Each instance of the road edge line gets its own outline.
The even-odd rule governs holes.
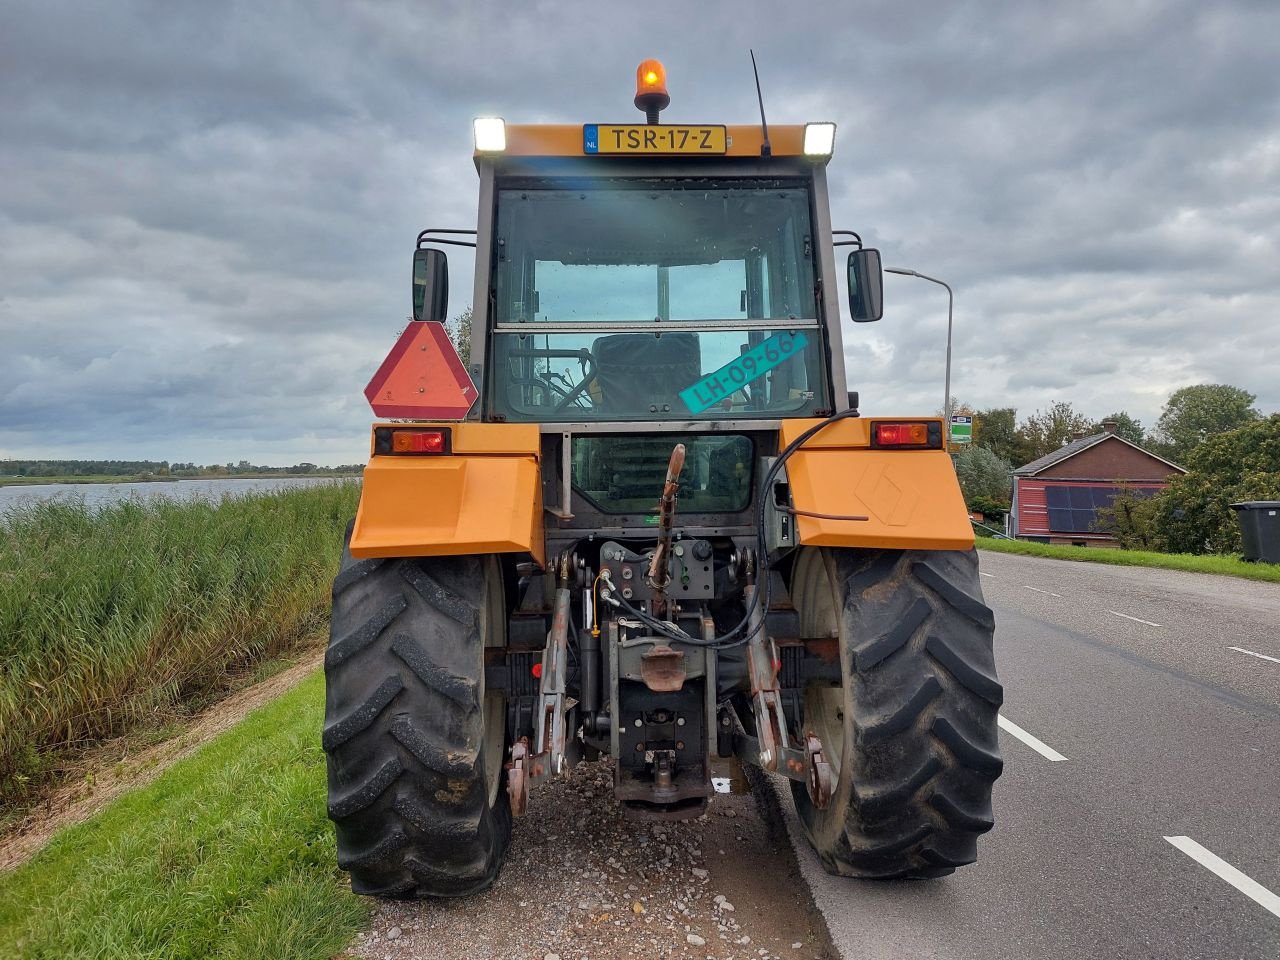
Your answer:
[[[1052,762],[1060,762],[1068,759],[1019,726],[1000,714],[998,718],[998,726]]]
[[[1280,918],[1280,896],[1274,893],[1192,839],[1186,836],[1163,836],[1164,840],[1273,914]]]
[[[1229,646],[1228,649],[1246,654],[1265,660],[1277,663],[1280,663],[1280,658],[1273,657],[1268,655],[1262,654],[1242,648],[1234,646]]]

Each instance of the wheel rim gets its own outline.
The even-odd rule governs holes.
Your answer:
[[[808,638],[839,637],[840,617],[834,590],[820,550],[805,550],[798,559],[793,594],[800,621],[801,635]],[[806,731],[811,730],[822,742],[824,756],[831,768],[833,782],[839,783],[844,758],[846,734],[844,695],[842,687],[825,684],[810,684],[805,688],[804,705],[804,722]]]

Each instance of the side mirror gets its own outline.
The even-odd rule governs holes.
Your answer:
[[[445,322],[447,317],[448,295],[448,276],[447,257],[443,251],[432,248],[419,248],[414,253],[412,282],[413,320]]]
[[[847,268],[849,303],[852,319],[856,322],[871,322],[881,319],[883,302],[883,282],[880,251],[873,249],[859,249],[850,253]]]

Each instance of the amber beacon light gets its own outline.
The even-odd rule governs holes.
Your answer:
[[[634,103],[638,109],[645,111],[648,122],[655,125],[658,121],[659,113],[669,105],[670,101],[667,85],[665,68],[660,61],[653,59],[642,61],[637,70],[636,92]]]

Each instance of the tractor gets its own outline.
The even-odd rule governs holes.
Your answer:
[[[589,758],[610,755],[616,803],[635,818],[697,818],[714,802],[712,770],[746,763],[787,779],[804,832],[829,872],[859,878],[934,878],[975,861],[977,837],[993,827],[991,789],[1001,770],[992,614],[981,593],[973,533],[937,416],[861,416],[847,380],[834,250],[847,245],[847,307],[856,324],[882,316],[881,256],[852,232],[831,230],[826,177],[836,130],[826,124],[742,125],[662,123],[670,99],[663,65],[647,60],[636,73],[641,123],[520,125],[489,117],[474,121],[479,207],[476,229],[424,229],[413,254],[412,319],[365,392],[376,415],[360,502],[333,586],[323,739],[339,862],[358,894],[398,898],[469,896],[493,884],[505,860],[513,823],[542,784]],[[447,335],[449,246],[474,247],[474,318],[465,365]]]

